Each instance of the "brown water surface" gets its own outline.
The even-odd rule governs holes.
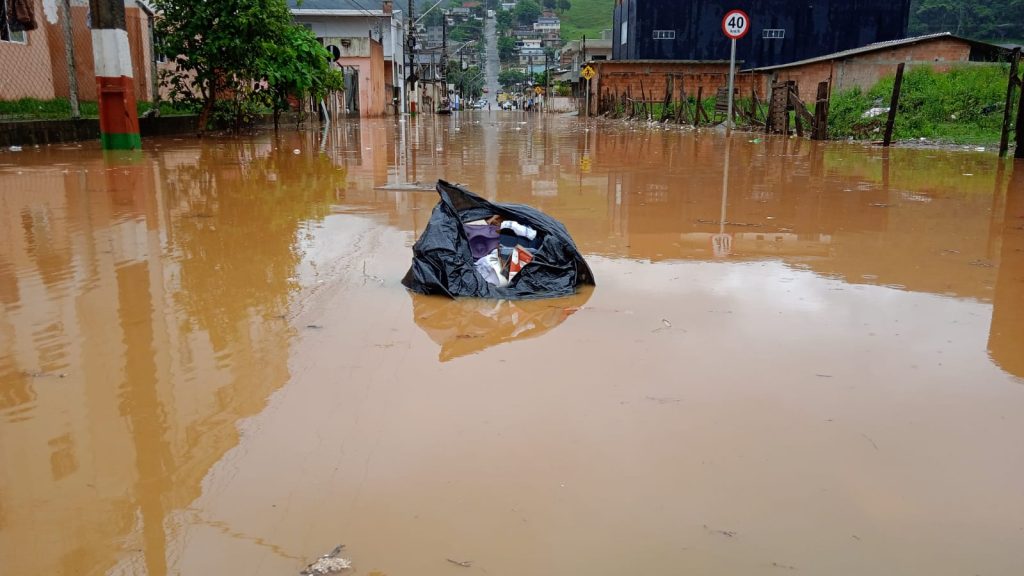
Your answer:
[[[0,575],[291,574],[342,542],[357,574],[806,574],[1024,575],[1024,164],[1000,163],[991,152],[894,149],[597,123],[494,111],[442,118],[342,122],[328,130],[239,139],[147,139],[142,154],[102,153],[93,143],[0,152]],[[526,302],[449,301],[408,294],[399,283],[437,195],[393,188],[440,178],[461,182],[489,199],[535,205],[566,223],[599,283],[571,298]]]

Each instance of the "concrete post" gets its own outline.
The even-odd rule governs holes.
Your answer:
[[[103,149],[141,149],[141,141],[133,83],[133,70],[126,26],[123,0],[90,0],[92,19],[92,38],[94,63],[99,99],[101,141]]]

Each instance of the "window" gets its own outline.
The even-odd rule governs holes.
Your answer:
[[[675,39],[675,30],[653,30],[653,39],[658,40],[671,40]]]
[[[785,39],[785,29],[763,29],[762,34],[762,39]]]
[[[0,1],[0,41],[4,42],[21,43],[27,43],[27,31],[19,29],[12,29],[9,23],[11,19],[8,18],[7,7],[9,3],[5,1]],[[15,22],[15,26],[21,26]]]
[[[26,44],[27,42],[27,32],[23,30],[11,30],[6,21],[0,23],[0,41],[6,42]]]
[[[620,44],[626,44],[628,35],[628,21],[623,21],[621,25],[620,40]]]
[[[169,60],[164,52],[164,44],[163,39],[160,35],[154,34],[153,38],[154,50],[154,56],[155,62],[160,63],[165,63]]]

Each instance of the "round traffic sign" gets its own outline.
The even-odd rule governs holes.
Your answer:
[[[749,32],[750,24],[750,17],[743,11],[738,9],[729,11],[722,20],[722,28],[725,35],[733,40],[737,40],[743,37]]]

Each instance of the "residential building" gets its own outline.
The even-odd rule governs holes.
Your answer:
[[[818,0],[811,3],[788,0],[619,0],[614,8],[613,23],[613,58],[617,60],[727,60],[730,56],[730,41],[722,32],[722,17],[732,9],[743,9],[749,16],[749,33],[737,43],[737,58],[748,67],[769,66],[806,59],[877,42],[905,38],[909,18],[910,0]]]
[[[338,50],[345,53],[346,65],[349,69],[346,84],[350,84],[351,78],[358,78],[358,85],[364,88],[379,85],[376,77],[365,77],[363,67],[373,75],[381,74],[382,88],[379,95],[374,94],[366,104],[359,107],[360,115],[367,115],[381,107],[381,113],[394,113],[398,110],[407,110],[410,99],[415,96],[406,90],[405,18],[402,11],[394,7],[391,0],[384,0],[374,4],[366,0],[287,0],[295,21],[310,29],[327,46],[333,45],[337,50],[331,49],[337,56]],[[383,68],[379,70],[375,62],[373,43],[379,44],[382,54]],[[388,107],[396,98],[399,103],[397,107]],[[359,74],[352,76],[352,69],[359,69]],[[348,40],[350,47],[339,45]],[[329,43],[325,39],[335,39],[334,44]],[[368,39],[374,42],[363,43]]]
[[[554,16],[541,16],[533,25],[533,30],[539,34],[546,43],[552,44],[560,41],[560,19]]]
[[[559,61],[561,65],[571,67],[573,70],[578,72],[583,63],[591,61],[610,60],[612,53],[612,41],[609,39],[587,39],[584,46],[582,40],[575,40],[567,42],[560,51],[559,56]]]

